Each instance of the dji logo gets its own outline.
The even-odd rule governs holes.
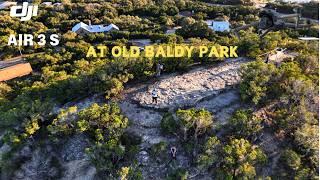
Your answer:
[[[37,16],[38,8],[38,6],[37,5],[31,6],[33,5],[28,6],[28,2],[23,2],[22,6],[12,6],[10,12],[10,16],[13,17],[21,17],[21,21],[25,21],[30,20],[32,16]],[[19,13],[16,11],[21,10],[21,12]]]

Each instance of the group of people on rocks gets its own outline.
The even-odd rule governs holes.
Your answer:
[[[152,91],[151,95],[152,97],[152,103],[158,104],[156,103],[158,103],[158,99],[159,95],[158,96],[158,91],[155,87]],[[156,76],[158,79],[161,75],[161,71],[163,70],[163,65],[161,63],[157,63],[156,68]]]
[[[154,88],[151,93],[152,99],[152,103],[153,103],[157,104],[158,102],[159,95],[158,94],[158,90],[155,88]],[[163,65],[159,63],[157,63],[156,68],[156,78],[159,78],[161,76],[161,72],[163,69]],[[170,154],[172,158],[172,160],[176,159],[177,148],[174,146],[170,148]]]

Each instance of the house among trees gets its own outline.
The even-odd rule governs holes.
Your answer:
[[[225,31],[229,32],[230,30],[230,24],[228,18],[226,16],[222,16],[222,17],[215,18],[214,20],[208,20],[205,22],[209,25],[207,26],[214,31],[221,32],[225,32]]]
[[[41,5],[48,6],[60,6],[63,4],[61,3],[55,3],[51,2],[47,1],[49,2],[42,2]]]
[[[101,25],[91,25],[91,23],[88,25],[82,22],[81,22],[77,24],[72,28],[72,31],[78,34],[82,35],[92,33],[105,33],[113,31],[119,31],[119,29],[117,25],[111,24],[107,26]]]
[[[47,6],[52,6],[54,4],[51,2],[43,2],[40,4]]]
[[[0,2],[0,9],[6,9],[17,4],[17,2],[13,2],[5,1],[4,2]]]
[[[23,61],[8,62],[1,62],[0,60],[0,82],[3,81],[5,81],[19,77],[21,77],[29,74],[33,71],[32,70],[30,63],[27,63]]]
[[[177,29],[181,29],[182,27],[181,26],[177,26],[169,29],[168,28],[165,34],[175,34],[175,33]]]

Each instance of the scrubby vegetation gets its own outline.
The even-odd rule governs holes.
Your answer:
[[[252,1],[239,1],[240,6],[225,7],[221,6],[209,6],[202,2],[231,4],[227,1],[209,0],[205,1],[177,0],[134,0],[92,1],[75,0],[63,2],[62,6],[48,6],[40,5],[39,14],[32,22],[21,23],[18,19],[10,17],[8,11],[0,11],[0,58],[5,59],[19,55],[19,49],[24,54],[31,54],[27,58],[35,73],[29,76],[0,83],[0,116],[1,144],[10,145],[10,152],[4,155],[0,162],[1,172],[9,174],[25,160],[12,155],[26,144],[36,147],[49,142],[60,148],[66,138],[81,134],[91,139],[85,151],[101,177],[128,179],[144,179],[135,160],[141,139],[125,131],[130,124],[128,118],[123,115],[118,105],[112,102],[118,98],[127,83],[149,80],[156,74],[156,63],[161,62],[164,66],[164,73],[188,71],[194,64],[209,65],[222,61],[223,59],[205,57],[201,58],[194,54],[191,58],[138,58],[134,59],[118,58],[112,59],[110,55],[105,58],[87,58],[86,54],[90,45],[102,44],[111,47],[115,45],[130,45],[129,40],[147,38],[154,43],[170,45],[182,44],[187,42],[191,45],[238,45],[238,55],[253,61],[242,68],[241,73],[242,80],[239,88],[244,107],[234,113],[226,126],[216,127],[215,114],[203,109],[180,109],[164,114],[161,125],[163,135],[177,137],[186,154],[192,159],[193,165],[210,176],[220,179],[230,179],[241,178],[248,179],[261,178],[261,169],[268,161],[268,156],[258,142],[266,131],[276,135],[281,143],[281,156],[277,165],[279,173],[269,175],[277,179],[312,179],[318,177],[318,153],[319,149],[318,138],[318,88],[318,44],[313,42],[309,44],[294,39],[301,36],[318,36],[318,29],[300,30],[285,30],[269,33],[261,40],[257,34],[257,30],[253,28],[240,32],[240,40],[231,33],[216,33],[209,28],[203,20],[216,18],[222,14],[229,17],[232,27],[250,23],[258,19],[258,10],[250,6]],[[38,46],[19,48],[6,45],[9,33],[31,33],[38,34],[43,33],[47,34],[54,33],[61,35],[60,45],[56,47]],[[100,33],[81,36],[71,32],[71,28],[80,21],[88,23],[89,19],[94,24],[116,24],[122,31],[104,34]],[[277,65],[263,61],[265,55],[276,48],[285,48],[299,54],[293,59],[287,59]],[[106,100],[103,104],[94,104],[83,109],[73,106],[63,109],[65,104],[98,94],[104,96]],[[161,142],[150,149],[152,156],[162,161],[168,158],[168,142]],[[179,168],[168,174],[168,179],[187,179],[189,171]],[[314,5],[310,3],[304,5],[303,15],[307,17],[317,18],[318,13],[314,13]],[[165,34],[166,30],[178,26],[182,26],[174,35]],[[259,109],[267,109],[268,118],[255,114]],[[178,14],[184,11],[194,11],[190,17],[184,17]],[[286,9],[285,5],[277,5],[281,9]],[[222,135],[216,132],[223,129]]]
[[[280,173],[279,177],[296,176],[310,178],[316,178],[318,169],[318,155],[319,151],[318,136],[315,132],[319,130],[318,117],[318,85],[319,81],[317,77],[318,75],[318,53],[316,48],[309,46],[305,46],[302,50],[301,55],[292,60],[285,61],[278,67],[272,64],[267,64],[261,61],[252,62],[243,69],[243,80],[240,85],[240,89],[243,99],[256,104],[261,107],[272,104],[273,108],[269,110],[271,114],[271,122],[268,122],[275,132],[279,134],[293,150],[287,150],[283,152],[283,156],[285,166],[278,171],[286,172],[286,174]],[[307,176],[304,172],[309,172]],[[287,168],[292,170],[286,171]],[[254,124],[250,123],[251,127]],[[257,131],[259,128],[255,128]]]

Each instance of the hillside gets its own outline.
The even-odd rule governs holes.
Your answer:
[[[0,66],[1,75],[7,77],[0,84],[0,179],[32,179],[94,180],[105,179],[138,180],[143,179],[204,179],[317,179],[319,175],[319,135],[319,94],[319,41],[302,41],[299,37],[319,36],[318,27],[313,26],[306,28],[275,27],[262,36],[260,26],[251,26],[263,18],[259,16],[263,4],[253,4],[246,0],[230,5],[215,1],[172,0],[130,0],[96,1],[64,0],[51,2],[34,1],[29,3],[30,7],[39,6],[27,21],[9,14],[11,6],[0,9],[0,57],[5,68],[27,64],[32,67],[32,73],[13,76],[9,78]],[[186,51],[180,57],[178,51],[166,53],[160,51],[163,46],[167,52],[178,47]],[[153,46],[156,55],[148,57],[148,46]],[[231,46],[235,49],[236,58],[230,58]],[[139,56],[132,56],[131,47],[139,52]],[[236,27],[250,26],[236,32]],[[285,9],[292,4],[279,4]],[[29,38],[33,38],[32,43],[23,43]]]

